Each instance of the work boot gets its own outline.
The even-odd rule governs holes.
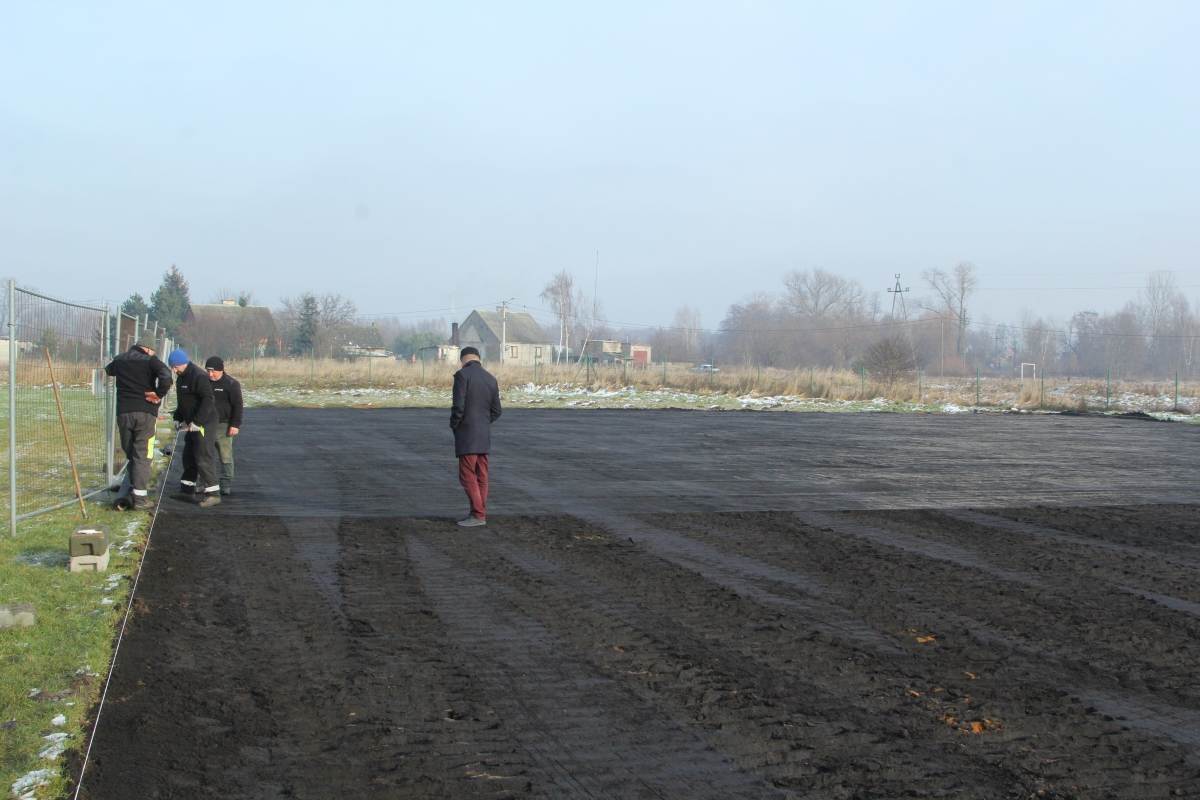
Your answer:
[[[184,502],[196,502],[195,491],[195,487],[184,484],[181,484],[179,491],[172,498]]]
[[[224,496],[231,496],[232,492],[231,486],[225,485],[220,487],[220,494]]]
[[[456,524],[461,527],[471,527],[486,526],[486,520],[482,518],[476,518],[470,516],[462,520],[458,520]]]
[[[153,507],[153,504],[148,495],[142,495],[130,494],[130,510],[137,511],[147,510]]]
[[[221,503],[221,499],[218,492],[206,492],[202,498],[197,501],[197,505],[202,508],[212,507]]]

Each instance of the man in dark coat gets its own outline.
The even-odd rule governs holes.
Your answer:
[[[168,363],[177,376],[176,388],[177,402],[174,414],[176,429],[187,431],[182,455],[183,471],[180,491],[174,498],[185,501],[193,501],[202,507],[209,507],[220,503],[219,484],[216,472],[214,443],[218,422],[218,417],[211,383],[206,372],[189,360],[186,352],[177,349],[168,356]]]
[[[488,461],[490,450],[490,426],[502,413],[497,381],[481,364],[478,349],[466,346],[461,352],[460,359],[461,368],[454,376],[450,426],[454,433],[456,455],[459,461],[459,479],[470,501],[470,515],[456,523],[463,528],[486,525],[486,503],[488,491]]]
[[[171,370],[155,354],[155,340],[152,334],[144,333],[128,351],[118,356],[105,367],[105,373],[115,378],[117,397],[117,423],[122,449],[126,456],[131,487],[131,510],[142,510],[149,507],[148,489],[155,439],[155,429],[161,401],[171,389],[173,383]]]
[[[215,402],[218,413],[218,424],[214,442],[220,461],[220,495],[231,495],[234,474],[233,437],[237,435],[242,425],[244,404],[241,383],[225,372],[223,360],[219,357],[214,356],[207,359],[205,369],[212,384]]]

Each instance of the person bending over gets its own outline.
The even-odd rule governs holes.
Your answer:
[[[455,436],[455,450],[459,463],[459,480],[467,495],[470,505],[470,515],[456,523],[461,527],[485,526],[490,446],[490,426],[502,413],[497,381],[481,364],[478,349],[466,346],[461,352],[460,359],[461,368],[454,376],[450,426]]]
[[[237,435],[242,425],[244,403],[240,382],[225,373],[223,359],[214,356],[207,359],[205,366],[213,390],[218,419],[214,444],[220,460],[220,495],[231,495],[234,474],[233,437]]]
[[[117,397],[117,423],[122,449],[127,459],[131,490],[131,510],[142,510],[151,507],[148,490],[155,439],[155,429],[161,402],[173,385],[172,371],[155,355],[155,337],[145,332],[128,351],[118,356],[105,367],[106,374],[115,378]]]
[[[202,507],[209,507],[220,503],[219,485],[216,473],[214,442],[218,421],[212,386],[206,372],[190,362],[186,353],[178,349],[169,354],[168,363],[177,376],[176,388],[177,402],[174,414],[176,429],[186,431],[182,457],[183,471],[180,490],[175,499],[195,502]]]

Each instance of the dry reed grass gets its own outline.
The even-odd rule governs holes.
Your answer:
[[[644,369],[551,364],[535,367],[489,366],[504,392],[530,386],[571,386],[610,391],[631,387],[641,391],[666,389],[700,395],[818,398],[845,401],[887,400],[902,403],[1060,410],[1121,410],[1136,406],[1136,410],[1172,410],[1174,382],[1114,381],[1109,389],[1104,379],[1046,376],[1044,391],[1041,380],[991,377],[958,377],[934,378],[927,375],[886,385],[851,371],[829,369],[723,368],[715,374],[696,372],[685,366],[654,366]],[[228,362],[227,370],[249,386],[298,389],[417,388],[449,390],[458,364],[400,362],[389,359],[332,360],[260,359]],[[1180,383],[1179,400],[1181,411],[1200,407],[1200,385]]]

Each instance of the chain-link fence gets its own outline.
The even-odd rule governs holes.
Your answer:
[[[7,417],[0,433],[8,453],[9,491],[4,499],[13,536],[19,520],[76,502],[80,493],[86,499],[108,490],[121,479],[125,464],[115,433],[115,386],[103,369],[116,353],[129,348],[146,329],[143,320],[99,306],[70,303],[18,287],[9,280],[1,330],[9,335],[0,348],[8,401],[2,413]],[[174,345],[164,336],[158,336],[162,352]]]

